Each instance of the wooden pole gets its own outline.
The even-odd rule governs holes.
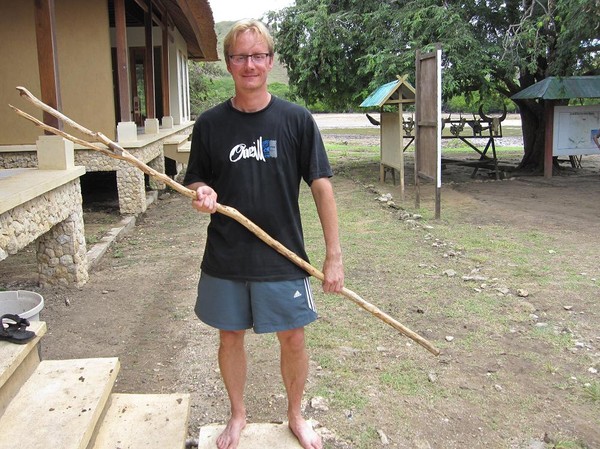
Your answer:
[[[55,4],[54,0],[34,0],[36,37],[39,75],[41,92],[41,96],[44,102],[56,109],[62,109],[56,38],[55,13]],[[47,112],[43,112],[44,122],[58,129],[62,129],[62,123],[56,118]]]
[[[56,129],[11,105],[10,106],[16,113],[29,120],[45,130],[52,132],[76,143],[111,157],[127,161],[147,174],[158,179],[180,193],[192,199],[196,199],[196,192],[178,183],[162,173],[158,172],[130,154],[116,143],[109,139],[101,133],[91,131],[45,104],[35,97],[26,89],[22,87],[17,87],[21,95],[41,109],[53,115],[75,129],[91,137],[96,141],[104,144],[107,148],[102,147],[75,137],[61,130]],[[243,226],[268,245],[313,276],[320,280],[324,280],[324,274],[276,240],[271,237],[262,229],[234,208],[217,203],[217,212],[232,218]],[[407,328],[375,306],[361,298],[358,294],[344,287],[341,294],[378,318],[388,324],[426,349],[436,356],[440,354],[439,350],[423,337]]]
[[[554,101],[550,100],[545,100],[544,103],[545,131],[544,156],[544,178],[551,178],[553,173],[553,134],[554,112]]]

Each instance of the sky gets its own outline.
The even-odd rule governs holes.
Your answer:
[[[212,10],[215,23],[223,21],[232,21],[247,18],[251,18],[260,19],[268,10],[277,10],[294,4],[294,0],[208,0]]]

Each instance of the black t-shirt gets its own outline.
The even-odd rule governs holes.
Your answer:
[[[217,192],[219,203],[235,208],[294,253],[308,261],[304,247],[303,234],[298,201],[300,183],[302,179],[309,184],[316,178],[330,177],[332,173],[318,128],[309,112],[304,108],[273,96],[266,109],[252,113],[244,113],[233,108],[229,100],[203,113],[194,125],[189,163],[184,181],[186,185],[201,181],[209,185]],[[254,281],[270,281],[295,279],[306,276],[306,272],[280,254],[234,220],[221,214],[212,214],[207,233],[207,241],[201,268],[209,275],[228,279]]]

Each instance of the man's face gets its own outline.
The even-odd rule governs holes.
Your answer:
[[[246,57],[241,64],[237,65],[228,57],[227,60],[227,69],[232,76],[236,87],[236,91],[245,92],[249,92],[266,89],[267,77],[273,65],[273,57],[267,56],[262,63],[254,62],[251,57]],[[252,31],[246,31],[238,35],[235,43],[229,51],[231,55],[249,55],[270,53],[267,44],[262,40]]]

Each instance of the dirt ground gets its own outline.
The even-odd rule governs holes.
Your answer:
[[[600,360],[600,269],[598,263],[600,243],[600,157],[584,157],[581,170],[567,168],[554,178],[520,177],[497,181],[485,175],[471,180],[471,168],[446,167],[442,192],[442,220],[399,219],[399,212],[414,213],[414,190],[408,174],[405,202],[390,179],[380,185],[377,164],[340,163],[333,180],[339,206],[347,274],[347,284],[443,350],[437,358],[352,304],[317,294],[321,317],[308,332],[311,361],[306,396],[306,415],[316,420],[329,448],[596,448],[600,448],[600,399],[598,395]],[[201,425],[225,421],[229,407],[216,362],[216,333],[196,319],[193,309],[208,218],[194,212],[185,198],[167,192],[141,216],[132,232],[113,246],[92,272],[88,283],[79,289],[40,288],[35,285],[35,268],[25,254],[8,259],[0,265],[0,286],[5,289],[28,289],[40,292],[46,301],[41,317],[49,326],[42,348],[43,358],[54,359],[119,356],[121,367],[116,390],[123,392],[188,392],[193,396],[189,437],[195,438]],[[285,418],[285,399],[280,382],[276,339],[249,333],[247,340],[250,367],[247,395],[250,422],[279,422]],[[517,267],[504,238],[512,233],[529,235],[537,255],[525,254],[529,265]],[[447,238],[461,228],[466,239],[482,239],[476,255]],[[385,228],[382,239],[390,240],[378,254],[369,248],[378,227]],[[119,220],[113,212],[87,210],[86,220]],[[422,210],[433,210],[433,193],[429,185],[422,188]],[[310,242],[311,252],[318,253],[320,235],[304,222],[316,242]],[[376,199],[389,192],[396,206]],[[349,136],[329,136],[327,140],[346,141]]]

